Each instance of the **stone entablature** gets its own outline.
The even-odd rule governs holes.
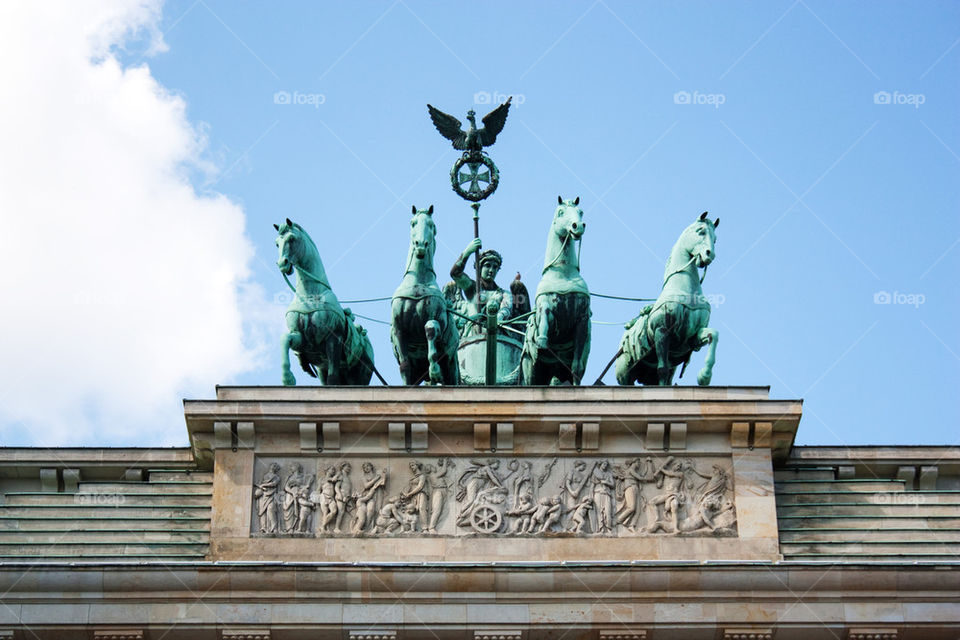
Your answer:
[[[326,558],[332,560],[389,561],[398,557],[449,561],[670,559],[779,560],[772,465],[790,447],[800,416],[800,402],[768,400],[766,388],[223,388],[215,401],[186,401],[186,416],[194,451],[215,466],[211,556],[218,560]]]

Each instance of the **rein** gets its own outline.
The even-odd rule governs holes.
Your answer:
[[[561,246],[555,258],[542,269],[542,274],[555,265],[557,262],[563,255],[566,245],[570,237],[569,233],[564,236]],[[579,272],[580,265],[580,252],[582,248],[582,235],[574,242],[578,242],[577,257],[577,262],[576,267]]]
[[[304,276],[320,284],[325,286],[332,291],[332,288],[327,281],[315,275],[298,265],[294,264],[294,267],[302,279]],[[302,298],[296,288],[291,282],[287,274],[280,271],[286,283],[296,297],[306,304],[308,302]]]
[[[664,284],[662,286],[662,290],[665,286],[667,281],[674,275],[685,272],[686,268],[690,266],[696,260],[697,256],[691,256],[690,260],[685,263],[681,268],[670,273],[664,280]],[[703,273],[699,280],[701,286],[704,281],[707,271],[709,264],[703,268]]]

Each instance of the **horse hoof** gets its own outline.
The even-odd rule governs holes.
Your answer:
[[[294,375],[289,371],[285,371],[282,376],[282,381],[283,385],[288,386],[295,386],[296,382]]]
[[[702,369],[698,374],[697,379],[699,386],[706,386],[710,384],[712,377],[712,372],[706,369]]]

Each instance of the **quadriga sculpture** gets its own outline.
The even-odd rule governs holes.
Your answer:
[[[719,331],[707,327],[710,316],[710,305],[703,294],[698,268],[706,268],[715,258],[715,232],[720,220],[710,221],[704,211],[696,221],[684,230],[672,250],[666,266],[661,293],[654,304],[645,308],[640,315],[629,323],[621,341],[621,347],[616,362],[616,376],[619,384],[671,385],[677,365],[686,365],[693,351],[708,346],[705,362],[697,377],[698,384],[707,385],[711,382]]]
[[[282,381],[284,385],[295,385],[296,381],[290,367],[289,350],[295,350],[304,371],[313,377],[319,377],[322,385],[369,385],[374,370],[373,349],[365,330],[355,322],[350,310],[341,307],[330,286],[316,245],[302,227],[288,219],[281,225],[273,225],[279,234],[276,240],[279,252],[278,266],[285,278],[295,272],[297,281],[294,289],[294,297],[286,312],[287,333],[282,337]]]
[[[410,244],[405,272],[402,280],[392,297],[391,339],[404,384],[416,385],[425,380],[432,384],[456,385],[460,382],[456,350],[460,339],[446,299],[438,285],[433,265],[435,249],[436,226],[432,217],[434,209],[432,205],[427,209],[418,210],[414,205],[410,234]]]
[[[578,385],[583,377],[590,348],[590,297],[587,285],[580,273],[578,253],[575,246],[584,233],[583,211],[579,206],[579,197],[574,200],[564,200],[558,196],[558,205],[549,231],[542,277],[537,287],[535,299],[535,313],[528,322],[522,359],[523,385],[562,384]]]

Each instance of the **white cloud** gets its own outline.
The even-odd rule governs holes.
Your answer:
[[[161,87],[146,65],[124,68],[113,53],[131,36],[149,36],[154,52],[165,48],[157,30],[161,1],[35,2],[0,2],[0,175],[0,440],[34,444],[183,443],[186,439],[179,399],[186,393],[212,394],[214,385],[253,367],[258,357],[245,338],[245,301],[261,294],[248,280],[253,249],[245,234],[243,209],[223,195],[198,194],[186,178],[189,167],[203,167],[204,137],[186,118],[184,100]]]

